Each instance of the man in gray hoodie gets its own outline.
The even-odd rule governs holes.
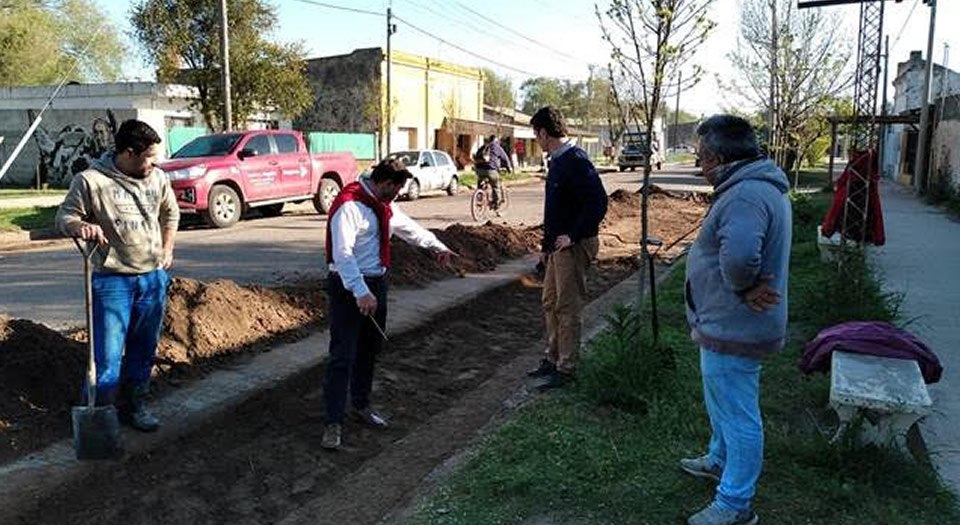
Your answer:
[[[158,134],[144,122],[129,120],[122,124],[115,138],[115,151],[106,154],[74,178],[68,193],[56,216],[57,227],[64,235],[81,239],[99,246],[91,260],[94,266],[92,303],[98,404],[116,404],[121,421],[139,430],[147,432],[156,430],[160,423],[144,406],[162,325],[167,288],[171,279],[167,273],[173,261],[174,241],[179,219],[179,211],[173,191],[164,173],[155,166],[160,151]]]
[[[751,505],[762,466],[763,452],[763,428],[759,405],[759,383],[762,357],[783,348],[787,323],[787,286],[792,227],[788,179],[774,162],[762,156],[752,126],[742,118],[719,114],[704,121],[698,128],[698,154],[705,178],[714,186],[714,201],[688,257],[686,275],[687,316],[693,339],[700,345],[701,369],[705,403],[713,433],[705,456],[680,460],[680,466],[686,473],[719,481],[714,501],[688,520],[689,525],[754,525],[759,520]]]

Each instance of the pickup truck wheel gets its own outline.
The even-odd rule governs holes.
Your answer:
[[[622,166],[618,166],[618,168],[620,172],[624,172],[626,171],[626,167],[621,165]]]
[[[327,178],[321,180],[318,190],[313,200],[314,206],[318,213],[323,214],[328,214],[332,206],[334,200],[339,193],[341,188],[335,180]]]
[[[453,196],[457,194],[459,190],[459,185],[458,176],[453,176],[446,190],[449,196]]]
[[[276,217],[281,215],[284,207],[285,203],[278,203],[276,204],[262,206],[259,208],[262,215],[266,217]]]
[[[407,196],[407,200],[411,201],[419,199],[420,194],[420,186],[419,182],[415,179],[411,179],[408,188]]]
[[[231,187],[221,184],[213,187],[210,191],[208,199],[208,208],[204,214],[204,219],[212,226],[219,228],[227,228],[232,226],[238,222],[242,213],[242,202],[238,195]]]

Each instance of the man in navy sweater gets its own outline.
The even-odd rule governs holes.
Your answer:
[[[541,263],[546,265],[542,301],[545,314],[547,337],[546,353],[539,366],[527,374],[532,377],[543,378],[537,387],[542,390],[562,386],[570,380],[577,364],[580,349],[581,313],[586,294],[586,271],[598,252],[598,230],[607,208],[607,195],[597,172],[585,151],[567,141],[567,130],[564,118],[558,109],[544,106],[532,117],[531,122],[538,143],[549,155],[544,207],[544,233],[541,252]]]

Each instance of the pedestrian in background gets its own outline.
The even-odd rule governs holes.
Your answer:
[[[94,354],[97,371],[96,400],[101,405],[115,404],[120,421],[146,433],[156,430],[161,422],[145,408],[154,359],[161,332],[167,288],[170,281],[167,271],[173,263],[174,243],[180,215],[175,195],[165,174],[154,165],[160,154],[160,137],[148,124],[135,120],[128,120],[121,125],[115,137],[115,150],[95,160],[90,168],[76,175],[56,217],[57,228],[65,235],[97,243],[98,249],[93,257],[92,298],[94,330]]]
[[[792,228],[792,215],[786,176],[772,160],[763,157],[751,124],[737,116],[719,115],[705,120],[697,130],[699,137],[697,152],[706,179],[714,186],[714,203],[688,256],[686,272],[686,296],[687,316],[694,340],[699,343],[704,400],[713,432],[705,456],[680,460],[680,466],[688,474],[718,481],[715,498],[708,506],[688,519],[689,525],[753,525],[759,521],[751,506],[763,461],[763,427],[759,404],[761,358],[784,347],[787,322],[787,288]]]
[[[382,347],[387,313],[387,288],[386,275],[391,264],[390,237],[394,233],[410,244],[433,251],[441,264],[448,264],[454,254],[431,232],[420,226],[395,205],[394,200],[412,174],[397,159],[385,159],[373,169],[372,174],[344,187],[333,203],[329,214],[326,237],[326,259],[329,266],[327,280],[329,303],[330,342],[324,390],[327,422],[320,446],[329,449],[339,449],[342,442],[342,430],[349,388],[354,417],[373,427],[387,427],[388,421],[372,408],[370,402],[375,360]]]
[[[541,262],[545,267],[542,301],[546,324],[547,348],[539,366],[527,374],[531,377],[542,378],[537,388],[548,389],[564,385],[571,379],[578,363],[581,333],[581,313],[586,297],[586,271],[598,254],[599,244],[598,238],[599,226],[607,211],[607,195],[599,176],[587,153],[567,140],[567,127],[561,111],[551,107],[543,107],[532,117],[531,122],[539,146],[549,154],[543,217],[544,232],[541,249]]]

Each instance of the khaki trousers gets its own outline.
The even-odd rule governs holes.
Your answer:
[[[546,358],[556,364],[558,370],[565,373],[571,373],[576,367],[579,356],[581,332],[581,313],[586,297],[586,271],[597,255],[599,246],[597,236],[577,242],[569,248],[549,255],[546,265],[542,302],[545,315],[547,338]]]

